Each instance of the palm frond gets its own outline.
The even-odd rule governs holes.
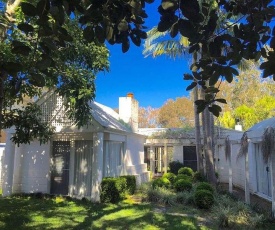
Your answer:
[[[146,57],[151,56],[156,57],[164,54],[170,56],[168,57],[174,58],[182,56],[187,54],[188,49],[187,48],[189,44],[188,45],[188,40],[186,37],[180,36],[178,40],[169,38],[167,39],[164,38],[169,34],[169,31],[163,32],[158,32],[157,27],[153,27],[150,31],[147,32],[147,38],[144,45],[143,55]]]
[[[187,49],[181,45],[182,44],[178,41],[164,40],[166,41],[162,41],[155,43],[151,44],[151,45],[146,47],[143,52],[143,55],[145,55],[145,57],[152,55],[154,57],[156,57],[164,54],[169,56],[173,58],[187,54]]]

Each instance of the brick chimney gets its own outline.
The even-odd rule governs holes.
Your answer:
[[[139,104],[138,106],[138,101],[134,99],[134,94],[132,93],[128,93],[126,97],[120,97],[119,100],[119,116],[125,123],[129,124],[132,129],[133,132],[137,132],[138,130],[138,110]]]

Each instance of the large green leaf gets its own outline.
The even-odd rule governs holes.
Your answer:
[[[45,55],[42,55],[41,58],[41,60],[36,63],[36,67],[41,70],[44,70],[51,66],[52,60],[49,56]]]
[[[220,106],[213,104],[213,105],[208,107],[208,109],[211,113],[217,117],[219,117],[220,113],[222,110]]]
[[[140,37],[136,36],[138,35],[130,34],[130,37],[132,41],[136,46],[140,46],[141,45],[141,41]]]
[[[13,48],[12,49],[12,53],[16,54],[20,54],[24,56],[28,56],[31,51],[31,48],[26,45],[23,43],[19,41],[14,40],[12,43]]]
[[[196,87],[197,86],[197,82],[193,82],[185,89],[188,91]]]
[[[21,71],[22,71],[23,67],[22,64],[21,64],[17,62],[4,62],[3,65],[3,69],[4,69],[9,72],[15,73]]]
[[[122,52],[124,53],[128,51],[130,47],[130,43],[128,39],[127,39],[123,41],[122,44]]]
[[[27,16],[36,16],[36,7],[33,5],[29,3],[25,2],[21,2],[20,6],[22,10],[23,13]]]
[[[18,23],[18,28],[22,31],[26,33],[33,32],[34,30],[33,26],[27,23],[20,23],[19,25]]]
[[[169,21],[165,20],[161,20],[158,25],[158,31],[160,32],[164,32],[170,29],[172,25],[173,24]]]
[[[179,30],[179,26],[178,21],[172,25],[171,29],[170,34],[172,38],[176,37],[177,33],[178,35]]]
[[[38,74],[34,73],[30,75],[29,79],[29,83],[35,86],[40,87],[44,87],[46,83],[44,76],[40,74]]]
[[[227,101],[225,99],[219,98],[220,99],[216,99],[214,100],[220,103],[227,104]]]
[[[89,42],[91,42],[95,40],[95,36],[94,31],[92,26],[88,26],[84,29],[83,34],[84,38]]]
[[[50,8],[50,4],[49,0],[40,0],[37,4],[36,8],[37,10],[37,14],[39,15],[43,15],[47,14]]]
[[[95,35],[97,39],[100,43],[104,43],[105,39],[105,33],[104,29],[100,26],[96,26],[95,29]]]
[[[193,80],[194,79],[193,75],[189,74],[186,73],[186,75],[185,73],[183,79],[186,80]]]
[[[179,30],[182,36],[189,38],[194,35],[195,30],[194,32],[194,27],[192,23],[188,20],[184,19],[180,19],[178,23],[179,27]]]

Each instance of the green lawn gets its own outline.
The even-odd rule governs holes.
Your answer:
[[[121,229],[125,230],[136,229],[169,229],[174,230],[178,229],[195,230],[205,230],[214,228],[207,228],[192,215],[178,216],[157,212],[153,206],[149,203],[135,204],[128,201],[120,203],[116,205],[112,204],[93,204],[89,202],[77,201],[67,201],[60,197],[52,199],[43,199],[31,198],[13,197],[11,198],[0,198],[0,229],[5,229],[9,230],[14,229],[73,229],[77,230],[84,229]]]

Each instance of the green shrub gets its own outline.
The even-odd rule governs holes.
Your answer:
[[[116,203],[125,198],[126,188],[126,180],[127,179],[118,177],[119,178],[113,178],[107,177],[109,178],[103,178],[102,183],[101,181],[101,186],[100,201],[103,203]]]
[[[116,179],[115,177],[116,182],[116,186],[120,194],[121,199],[124,199],[126,196],[127,182],[126,178],[121,177],[117,177]]]
[[[189,167],[183,167],[178,170],[178,174],[183,174],[188,176],[193,177],[194,171]]]
[[[166,178],[172,183],[173,183],[176,177],[177,176],[173,173],[169,172],[168,173],[164,173],[162,177],[162,178]]]
[[[182,179],[179,179],[181,180],[177,180],[174,184],[174,187],[177,192],[188,191],[190,191],[192,188],[192,183],[190,181]]]
[[[193,179],[195,182],[206,182],[206,177],[200,172],[194,172]]]
[[[210,191],[206,190],[196,190],[195,194],[194,195],[194,201],[197,207],[203,209],[207,209],[211,208],[211,207],[214,203],[214,197],[212,193]]]
[[[171,191],[170,190],[163,187],[157,187],[154,189],[151,188],[146,191],[146,193],[145,200],[151,202],[156,202],[159,204],[172,204],[174,199],[175,199],[175,194]]]
[[[169,188],[171,184],[169,180],[166,178],[158,178],[154,180],[152,184],[152,185],[154,189],[158,187],[162,187]]]
[[[201,182],[197,185],[196,190],[207,190],[211,192],[213,194],[214,193],[214,189],[212,185],[207,182]]]
[[[190,176],[182,174],[179,174],[179,176],[178,174],[174,180],[174,183],[177,181],[182,179],[187,180],[191,182],[192,182],[192,178]]]
[[[184,167],[183,163],[182,163],[178,161],[171,161],[169,164],[170,172],[175,174],[176,175],[178,174],[178,170],[183,167]]]
[[[122,178],[125,178],[126,180],[126,192],[131,195],[133,195],[135,193],[136,187],[136,177],[132,175],[127,175],[123,176],[119,176]]]

